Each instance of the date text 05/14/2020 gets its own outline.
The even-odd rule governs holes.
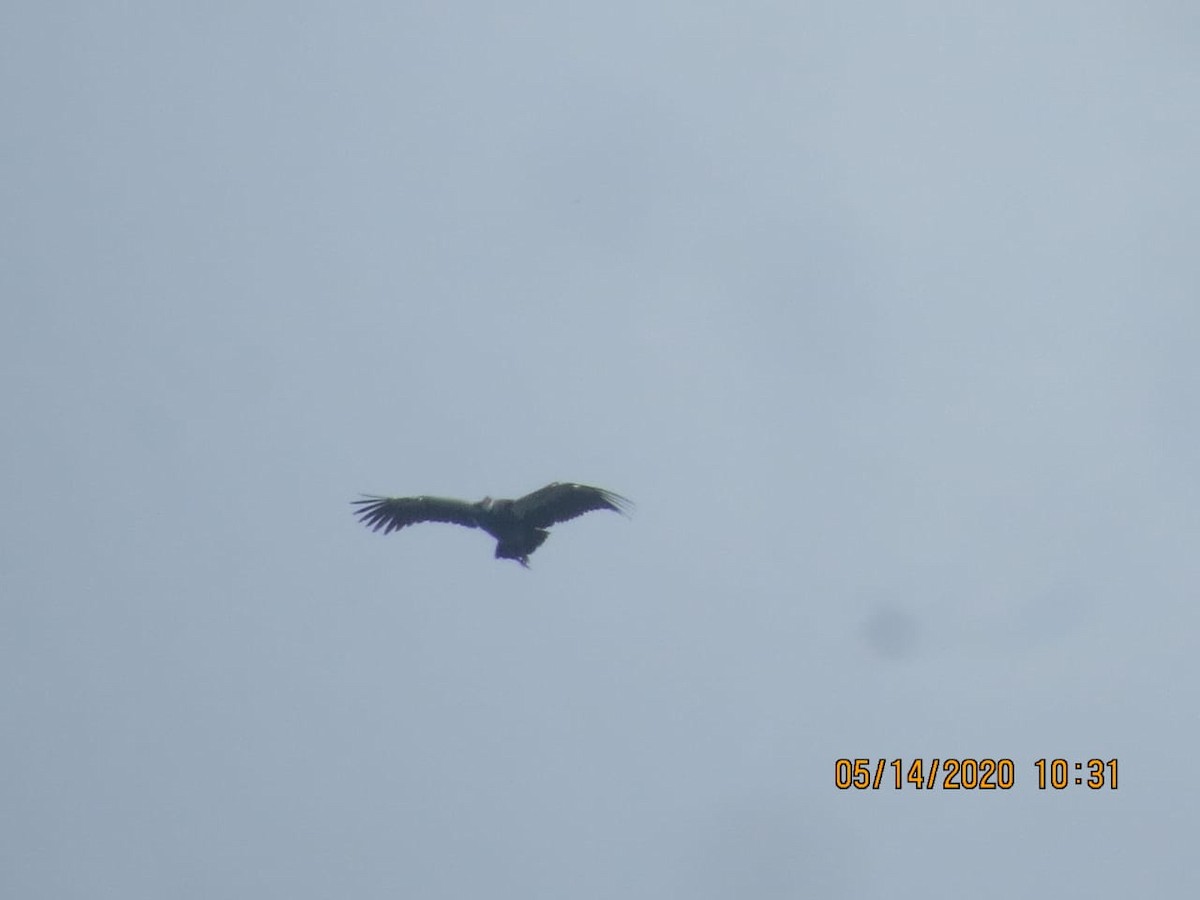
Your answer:
[[[842,758],[835,761],[834,785],[839,789],[877,790],[888,787],[898,790],[907,787],[914,789],[971,790],[1010,790],[1016,785],[1016,766],[1011,758],[934,758],[914,758],[906,762],[901,759]],[[1096,758],[1073,760],[1062,758],[1041,758],[1032,763],[1038,789],[1063,790],[1073,786],[1093,790],[1118,788],[1118,760]]]

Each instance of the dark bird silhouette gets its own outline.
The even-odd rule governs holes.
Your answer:
[[[555,482],[515,500],[486,498],[474,503],[456,499],[424,496],[397,498],[364,495],[365,499],[351,502],[360,521],[375,531],[382,529],[385,534],[420,522],[446,522],[473,528],[481,528],[496,539],[495,559],[513,559],[528,569],[528,558],[549,536],[545,529],[554,524],[570,520],[590,511],[608,509],[627,516],[632,504],[625,498],[607,490],[580,484]]]

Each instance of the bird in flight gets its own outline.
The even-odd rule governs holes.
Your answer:
[[[580,484],[555,482],[517,499],[493,499],[489,497],[474,503],[456,499],[426,496],[408,497],[384,497],[364,495],[364,499],[351,502],[360,521],[374,531],[383,530],[384,534],[421,522],[446,522],[473,528],[481,528],[497,540],[494,556],[498,559],[513,559],[528,569],[528,557],[548,538],[548,526],[572,519],[594,510],[612,510],[627,516],[633,504],[622,496],[603,489]]]

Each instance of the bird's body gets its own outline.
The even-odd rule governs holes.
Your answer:
[[[548,538],[548,526],[578,517],[589,511],[607,509],[626,514],[631,503],[619,495],[602,489],[579,484],[555,482],[520,498],[495,500],[489,497],[474,503],[456,499],[424,496],[397,498],[371,496],[353,502],[360,520],[374,531],[383,530],[385,534],[421,522],[446,522],[473,528],[481,528],[496,539],[495,558],[513,559],[528,568],[528,557]]]

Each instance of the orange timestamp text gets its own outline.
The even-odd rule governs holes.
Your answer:
[[[1011,758],[917,758],[906,761],[901,759],[840,758],[835,761],[834,786],[841,790],[877,790],[888,787],[898,790],[908,787],[920,790],[1011,790],[1016,784],[1016,768]],[[1050,759],[1042,758],[1034,763],[1037,786],[1040,790],[1061,790],[1073,786],[1098,790],[1103,788],[1116,789],[1118,782],[1118,760],[1093,758],[1086,760]]]

